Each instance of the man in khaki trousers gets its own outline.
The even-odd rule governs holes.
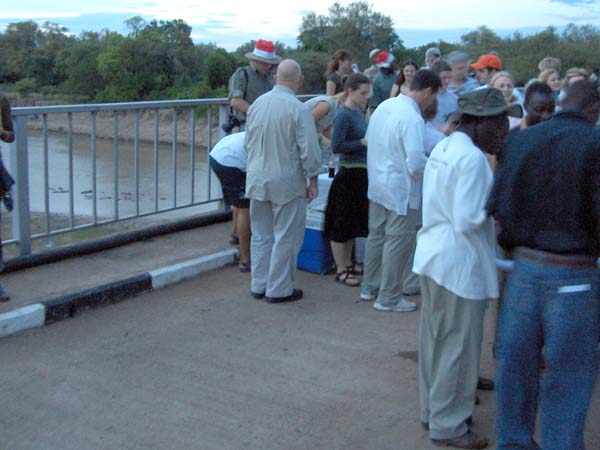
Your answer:
[[[519,105],[507,105],[498,89],[480,89],[464,95],[458,101],[459,126],[454,132],[435,147],[425,167],[423,185],[423,226],[418,235],[413,271],[421,276],[422,304],[419,345],[419,377],[421,421],[428,430],[433,443],[437,445],[479,449],[487,447],[487,440],[470,429],[473,411],[479,368],[484,316],[488,300],[498,297],[498,283],[495,262],[495,238],[492,220],[486,215],[485,206],[493,181],[492,171],[484,153],[495,154],[504,147],[509,128],[507,113],[519,116],[522,112]]]

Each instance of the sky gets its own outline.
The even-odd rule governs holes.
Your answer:
[[[126,34],[125,20],[134,16],[141,16],[147,20],[165,20],[182,19],[192,27],[192,39],[197,43],[214,43],[231,51],[249,40],[261,38],[280,41],[291,46],[297,46],[296,40],[303,16],[309,12],[326,15],[334,1],[308,0],[286,3],[269,0],[244,1],[240,0],[87,0],[83,2],[68,0],[33,0],[15,1],[5,0],[0,17],[0,31],[4,30],[8,23],[32,19],[40,24],[47,20],[61,24],[77,35],[82,31],[99,31],[104,28]],[[411,1],[389,0],[370,0],[373,10],[391,17],[397,32],[406,47],[410,48],[440,39],[457,43],[461,35],[484,24],[504,37],[518,30],[525,34],[539,32],[551,24],[560,29],[570,23],[600,25],[600,0],[504,0],[498,1],[476,0],[421,0]],[[344,5],[350,2],[340,1]]]

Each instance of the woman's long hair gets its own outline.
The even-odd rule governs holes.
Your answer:
[[[395,83],[400,87],[404,84],[406,80],[403,71],[404,68],[409,65],[411,65],[416,68],[414,69],[418,72],[419,68],[415,62],[411,60],[406,60],[402,65],[400,69],[397,77]]]
[[[339,68],[340,61],[348,59],[352,59],[351,53],[343,49],[338,49],[332,56],[327,66],[327,69],[325,75],[327,77],[338,70]]]

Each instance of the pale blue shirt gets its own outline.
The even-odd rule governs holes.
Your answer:
[[[246,194],[248,198],[264,201],[270,201],[276,204],[285,204],[296,198],[306,196],[307,178],[317,175],[321,170],[321,151],[318,143],[316,128],[309,108],[297,99],[293,91],[286,86],[276,85],[271,91],[259,97],[249,108],[244,145],[247,153],[247,169]]]
[[[438,112],[434,119],[430,122],[436,127],[445,123],[449,115],[457,110],[458,106],[457,101],[458,97],[453,93],[447,90],[444,92],[438,92],[437,96],[438,106]]]
[[[452,81],[448,85],[447,90],[453,93],[459,97],[463,94],[470,92],[480,87],[480,83],[475,79],[470,77],[466,77],[463,81],[460,86],[456,86]]]

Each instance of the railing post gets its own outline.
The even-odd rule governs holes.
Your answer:
[[[222,129],[222,125],[228,121],[230,110],[230,106],[227,104],[220,104],[219,109],[218,138],[219,140],[226,136],[226,132]],[[218,207],[221,211],[225,212],[230,210],[230,207],[221,199],[218,203]],[[207,148],[207,153],[210,152],[211,148]],[[209,196],[211,191],[210,184],[209,185]],[[210,179],[210,169],[209,167],[209,181]]]
[[[219,113],[218,132],[218,136],[219,140],[225,136],[226,136],[226,132],[222,129],[222,125],[226,123],[228,120],[228,118],[230,110],[230,106],[227,104],[220,104],[219,107]]]
[[[18,239],[20,255],[25,257],[31,253],[30,213],[29,200],[28,155],[27,116],[16,116],[15,121],[16,140],[10,145],[10,171],[15,179],[15,185],[13,186],[14,208],[12,213],[13,227],[13,238]]]

